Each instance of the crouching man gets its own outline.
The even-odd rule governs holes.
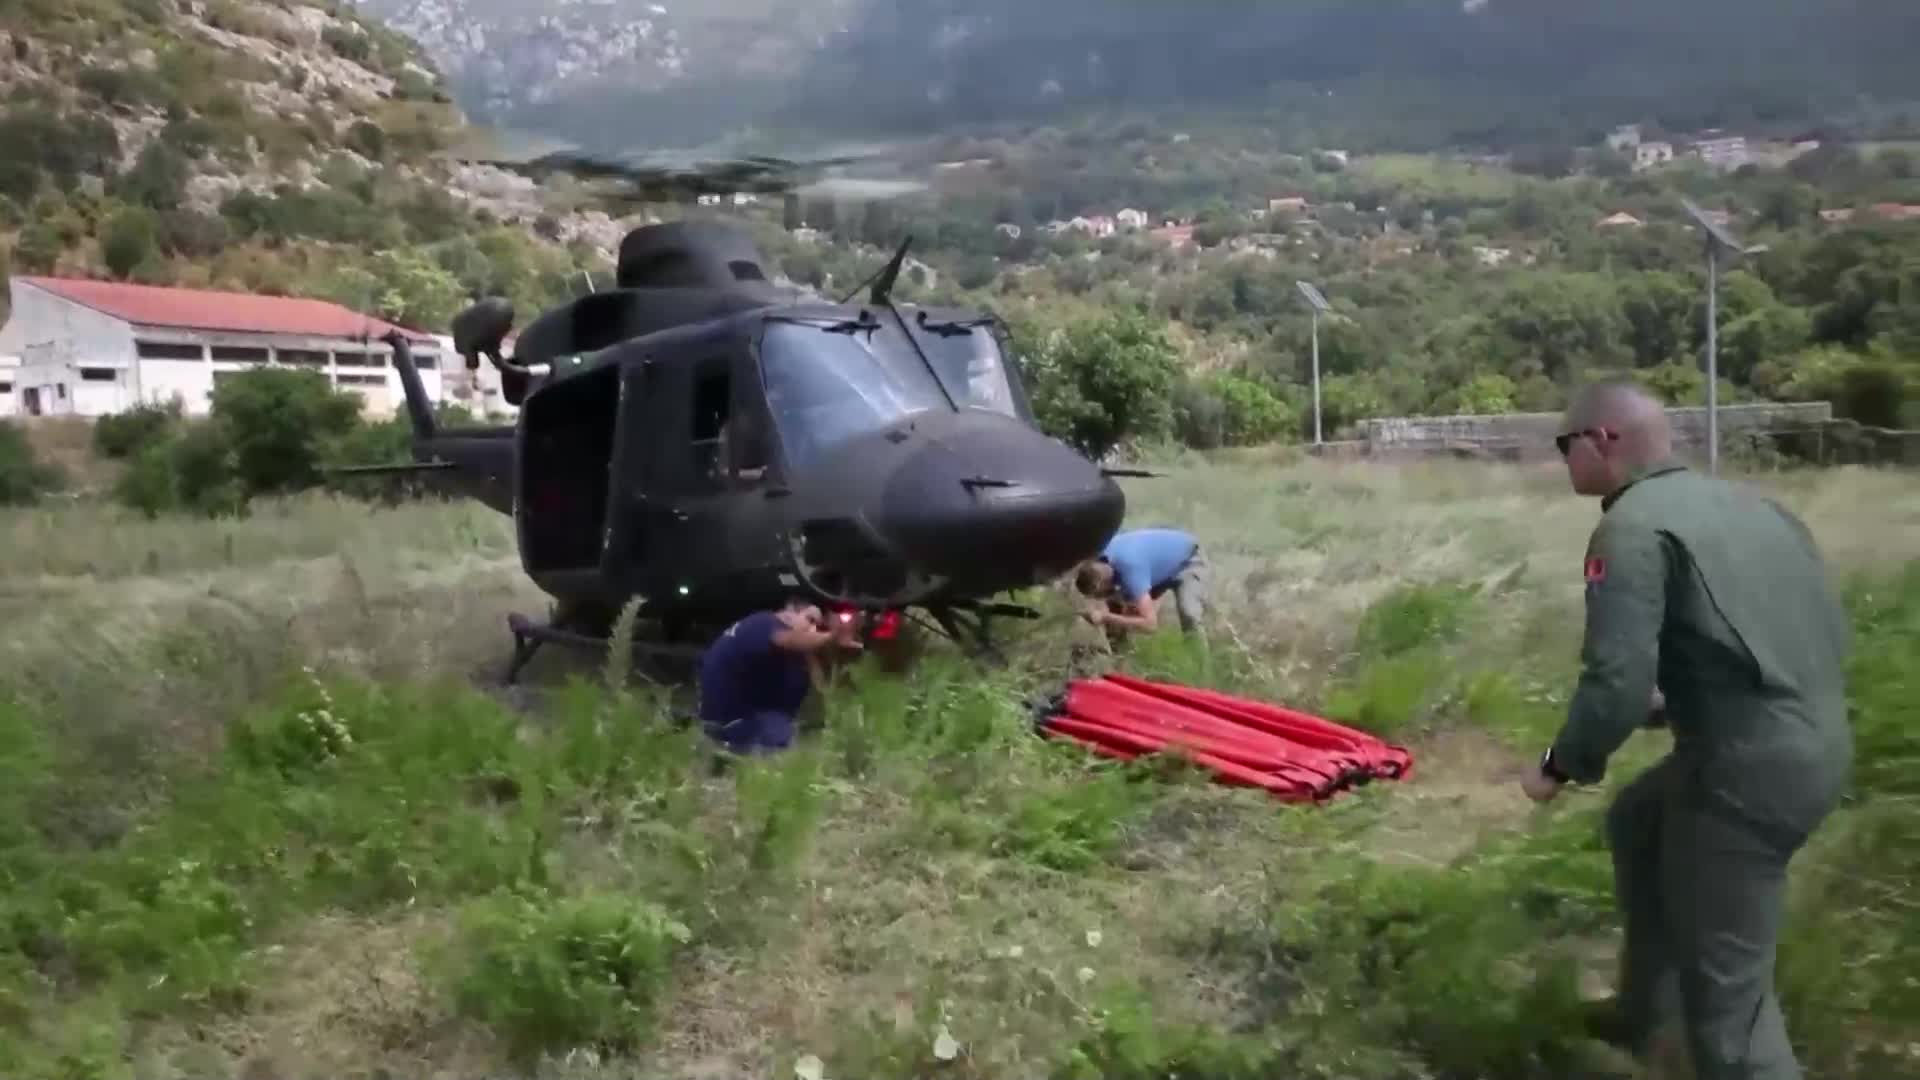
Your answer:
[[[1174,594],[1178,616],[1184,633],[1199,634],[1206,604],[1209,569],[1204,554],[1194,536],[1177,529],[1159,528],[1124,531],[1113,537],[1102,554],[1080,567],[1075,579],[1076,591],[1094,601],[1084,614],[1095,625],[1122,631],[1152,631],[1158,627],[1157,600],[1169,590]]]
[[[830,622],[817,607],[795,597],[780,610],[755,613],[742,618],[717,637],[702,656],[699,680],[700,717],[707,735],[737,754],[764,754],[791,746],[796,718],[814,684],[822,679],[821,658],[830,647],[859,651],[858,624],[850,620]]]

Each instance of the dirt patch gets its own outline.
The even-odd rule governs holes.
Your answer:
[[[1371,856],[1391,861],[1440,866],[1469,850],[1492,832],[1523,829],[1534,808],[1518,786],[1527,758],[1488,733],[1470,728],[1442,732],[1412,747],[1416,772],[1405,781],[1365,788],[1366,797],[1384,799],[1383,814],[1364,847]]]
[[[442,931],[442,914],[416,911],[386,922],[328,915],[315,918],[257,955],[267,972],[244,1013],[191,1029],[170,1030],[156,1040],[151,1055],[165,1060],[182,1075],[205,1074],[286,1078],[380,1074],[440,1078],[481,1075],[497,1056],[489,1038],[448,1015],[420,970],[420,955]]]

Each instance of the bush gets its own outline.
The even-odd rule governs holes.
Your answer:
[[[38,461],[23,431],[14,424],[0,421],[0,506],[30,505],[47,493],[58,489],[63,482],[59,469]]]
[[[243,496],[299,491],[319,484],[323,450],[330,441],[346,435],[360,423],[360,408],[356,396],[336,390],[317,372],[262,367],[244,372],[214,388],[211,417],[232,454],[235,473]]]
[[[181,417],[178,400],[162,404],[142,404],[121,412],[101,417],[93,427],[93,444],[96,452],[110,459],[123,460],[169,435]]]
[[[117,278],[128,278],[159,259],[159,223],[153,212],[143,207],[128,207],[118,212],[107,222],[102,241],[102,255],[108,268]]]
[[[595,895],[543,902],[519,896],[501,896],[476,903],[465,912],[457,953],[462,957],[452,979],[456,1008],[501,1032],[515,1056],[526,1062],[544,1051],[593,1046],[622,1052],[640,1045],[648,1035],[676,953],[691,938],[688,928],[654,905],[617,895]]]
[[[1840,374],[1835,394],[1835,415],[1869,426],[1892,429],[1902,426],[1909,385],[1905,372],[1889,362],[1870,362],[1851,367]]]
[[[1079,322],[1029,347],[1028,369],[1035,411],[1043,429],[1092,457],[1102,458],[1125,441],[1159,439],[1171,433],[1174,421],[1172,400],[1179,369],[1178,357],[1163,328],[1140,312],[1128,311]]]

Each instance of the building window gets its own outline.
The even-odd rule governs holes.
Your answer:
[[[288,349],[282,349],[277,351],[276,357],[279,362],[285,364],[307,366],[326,366],[328,362],[328,353],[323,351]]]
[[[266,363],[269,358],[268,350],[264,347],[220,346],[212,346],[211,351],[212,360],[222,362],[247,363]]]
[[[343,385],[370,385],[374,386],[385,385],[386,379],[384,375],[372,374],[342,373],[337,375],[338,382]]]
[[[9,394],[13,392],[14,387],[12,382],[8,381],[0,381],[0,394]]]
[[[381,357],[364,352],[354,351],[336,351],[334,355],[335,363],[342,367],[356,367],[381,366]]]
[[[165,360],[182,360],[199,361],[205,358],[201,345],[147,341],[136,341],[136,353],[142,359]]]
[[[84,367],[79,371],[83,381],[90,382],[117,382],[119,372],[115,369],[110,368]]]
[[[439,357],[434,354],[429,353],[415,355],[414,359],[417,368],[422,371],[437,371],[439,367]]]

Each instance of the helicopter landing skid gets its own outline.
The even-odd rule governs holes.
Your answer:
[[[974,607],[958,608],[943,607],[929,611],[945,636],[973,656],[986,658],[996,664],[1004,664],[1007,659],[991,635],[992,619],[997,616],[1032,620],[1040,617],[1038,612],[1023,606],[1011,604],[993,604]]]
[[[515,639],[514,650],[505,678],[506,685],[515,685],[521,672],[545,643],[553,643],[576,648],[605,651],[611,644],[609,639],[537,622],[521,613],[510,613],[507,618],[508,626]],[[635,640],[632,645],[634,656],[686,661],[696,661],[704,650],[697,645],[671,645]]]

